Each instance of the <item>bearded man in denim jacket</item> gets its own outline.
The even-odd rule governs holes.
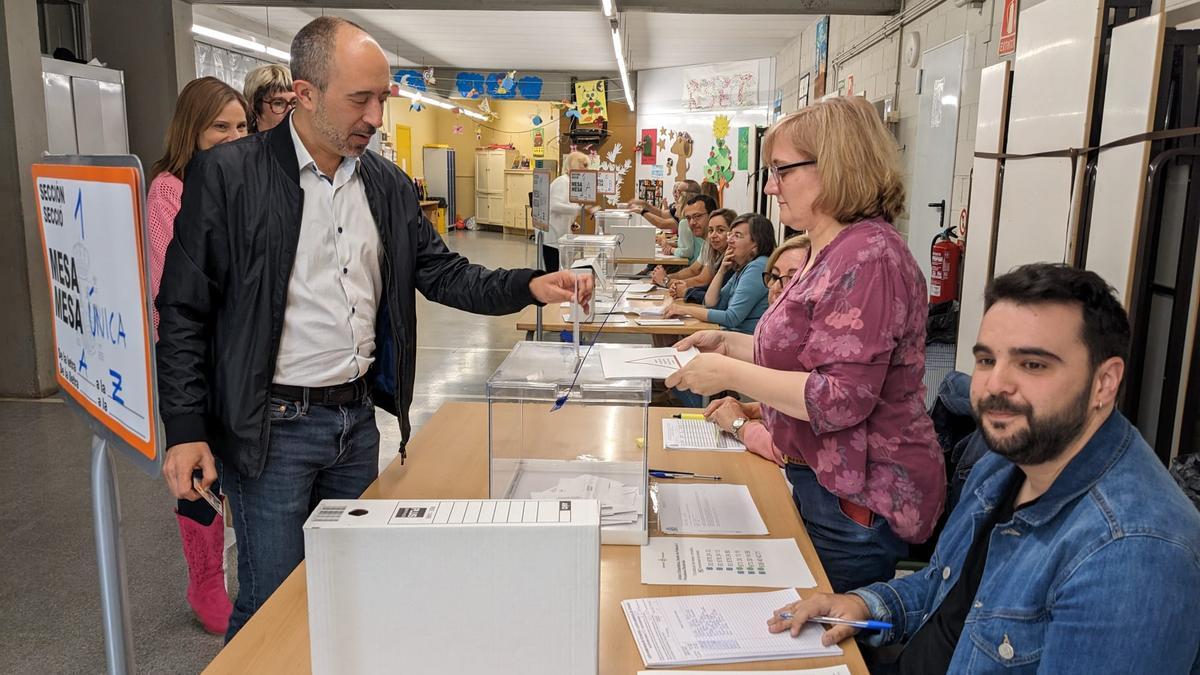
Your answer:
[[[768,622],[771,631],[797,634],[808,617],[824,615],[889,622],[893,627],[866,638],[867,645],[905,644],[894,669],[901,673],[1070,673],[1200,673],[1200,609],[1200,517],[1135,427],[1116,409],[1130,340],[1129,320],[1111,288],[1096,274],[1059,265],[1033,264],[996,278],[987,290],[971,386],[971,407],[990,451],[975,465],[926,569],[903,578],[875,584],[840,595],[822,594],[780,609]],[[851,636],[857,629],[836,625],[822,636],[827,645]]]

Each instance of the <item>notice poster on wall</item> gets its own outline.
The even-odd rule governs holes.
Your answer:
[[[641,130],[640,139],[640,156],[642,165],[652,165],[656,164],[657,160],[658,141],[657,140],[658,130],[653,128]]]
[[[52,307],[56,378],[63,391],[92,417],[136,452],[135,458],[158,461],[149,314],[146,290],[146,257],[143,247],[141,173],[135,157],[103,157],[95,161],[123,165],[33,164],[32,170],[38,214]]]
[[[573,203],[588,204],[596,204],[598,191],[598,172],[594,170],[574,170],[569,173],[569,201]]]
[[[826,15],[816,22],[816,37],[815,41],[816,49],[816,76],[814,81],[812,99],[819,100],[826,94],[827,82],[828,44],[830,17]]]
[[[597,183],[596,192],[600,195],[614,195],[618,193],[618,175],[616,171],[601,170],[597,172]]]
[[[998,47],[998,56],[1003,57],[1012,55],[1015,51],[1017,36],[1018,6],[1017,0],[1004,0],[1004,10]]]
[[[551,171],[547,169],[534,169],[533,174],[533,181],[531,217],[535,229],[545,231],[549,229],[549,198],[551,178]]]

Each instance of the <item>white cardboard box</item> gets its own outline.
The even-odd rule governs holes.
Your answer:
[[[618,237],[618,258],[656,258],[656,228],[643,220],[639,223],[623,225],[614,224],[608,228],[608,234]]]
[[[402,501],[398,500],[323,500],[304,525],[310,632],[313,673],[347,675],[383,673],[506,674],[537,675],[596,674],[598,666],[599,581],[600,538],[598,505],[594,500],[533,501],[511,500]]]

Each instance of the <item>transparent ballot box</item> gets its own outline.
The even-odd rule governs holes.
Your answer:
[[[595,268],[596,297],[611,301],[614,297],[614,281],[616,273],[618,246],[616,237],[607,235],[584,235],[568,234],[559,238],[558,243],[561,269],[570,269],[578,263],[587,263]]]
[[[603,544],[647,544],[647,439],[650,384],[649,379],[605,379],[600,361],[604,350],[622,346],[598,344],[580,349],[584,361],[576,376],[576,350],[570,343],[519,342],[487,382],[489,437],[489,486],[491,499],[598,499],[601,511],[601,536]],[[566,403],[554,409],[563,397]]]
[[[635,214],[627,210],[621,209],[607,209],[598,211],[594,215],[597,235],[608,235],[613,234],[610,228],[617,226],[628,226],[633,223]]]

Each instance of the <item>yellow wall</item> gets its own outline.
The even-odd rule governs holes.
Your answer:
[[[514,101],[491,101],[492,110],[499,115],[495,120],[482,123],[454,112],[427,105],[419,112],[410,111],[410,100],[402,97],[394,97],[388,100],[384,124],[392,137],[396,123],[411,127],[413,165],[408,173],[415,177],[424,177],[421,147],[430,144],[446,144],[456,149],[457,205],[458,216],[465,219],[475,214],[475,149],[492,144],[512,143],[519,153],[529,158],[532,164],[532,117],[535,112],[543,118],[545,145],[545,159],[559,160],[561,152],[558,141],[560,111],[548,102]],[[453,134],[455,125],[463,126],[463,134]],[[482,127],[480,140],[475,137],[476,127]]]

